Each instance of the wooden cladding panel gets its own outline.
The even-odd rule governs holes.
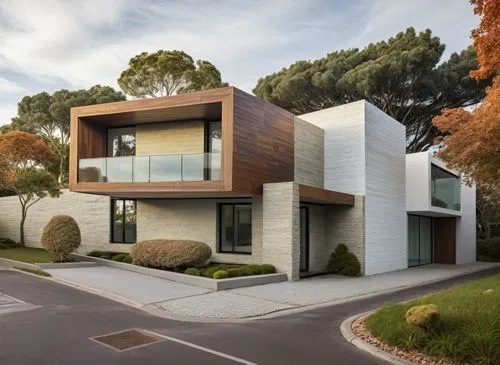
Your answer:
[[[330,205],[348,205],[353,206],[355,203],[355,196],[350,194],[333,191],[301,184],[299,186],[299,196],[301,201],[305,202],[321,204]]]
[[[79,124],[78,131],[78,154],[79,158],[87,158],[102,157],[106,156],[106,144],[107,134],[106,129],[100,126],[88,125],[90,124],[86,122],[81,120],[77,123]]]
[[[455,264],[456,260],[456,217],[436,217],[434,220],[434,263],[451,264]]]
[[[232,191],[251,194],[262,194],[262,186],[265,183],[294,181],[294,115],[280,108],[256,98],[237,89],[234,89],[233,126],[233,162]]]
[[[136,155],[154,155],[177,154],[191,154],[204,152],[204,121],[191,121],[189,122],[174,122],[160,123],[137,126],[136,131]]]

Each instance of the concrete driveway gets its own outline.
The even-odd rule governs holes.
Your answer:
[[[283,314],[291,310],[302,310],[316,306],[328,305],[413,287],[485,270],[496,267],[500,267],[499,263],[489,263],[478,262],[464,265],[450,265],[434,264],[366,277],[353,278],[331,275],[312,278],[294,282],[284,282],[216,292],[201,288],[124,270],[102,267],[48,270],[56,279],[79,286],[98,294],[146,309],[157,315],[178,319],[205,320],[230,320],[254,317],[270,314],[274,316]]]
[[[50,273],[53,277],[64,282],[72,284],[105,296],[115,297],[137,306],[142,306],[148,304],[208,293],[211,290],[198,287],[175,282],[159,278],[124,270],[100,266],[93,267],[71,268],[54,269],[44,270]]]

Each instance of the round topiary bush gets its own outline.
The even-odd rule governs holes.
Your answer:
[[[220,271],[216,271],[213,275],[213,279],[225,279],[229,277],[228,272],[224,270],[218,270]]]
[[[64,262],[69,260],[72,252],[80,246],[81,240],[80,230],[77,223],[71,216],[63,215],[58,215],[52,217],[44,228],[41,239],[42,246],[50,253],[54,256],[56,262]]]
[[[345,244],[341,243],[339,243],[335,249],[335,253],[339,255],[342,255],[348,253],[348,248]]]
[[[433,331],[437,329],[439,324],[440,318],[440,314],[437,305],[433,304],[426,304],[412,307],[407,311],[405,317],[408,323],[419,327],[429,331]]]
[[[173,269],[185,267],[202,265],[210,259],[212,253],[210,247],[206,244],[201,242],[185,240],[172,240],[156,239],[144,241],[137,243],[133,246],[130,254],[134,264],[147,267],[166,269]]]
[[[349,252],[347,246],[341,243],[337,245],[335,251],[331,255],[328,262],[327,267],[327,272],[332,273],[339,274],[349,276],[359,276],[361,270],[361,266],[359,261],[353,253]]]
[[[201,276],[201,273],[199,269],[194,267],[190,267],[184,271],[184,274],[195,276]]]

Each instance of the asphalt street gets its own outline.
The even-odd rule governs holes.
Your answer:
[[[132,364],[270,364],[274,365],[315,364],[345,364],[354,365],[385,364],[346,342],[340,333],[339,326],[343,320],[354,314],[374,309],[385,304],[406,300],[462,283],[466,281],[500,272],[499,268],[389,294],[275,318],[258,320],[241,323],[198,323],[177,321],[159,318],[132,307],[67,286],[14,271],[0,270],[0,292],[9,296],[33,305],[29,310],[7,312],[0,315],[0,365],[111,364],[123,365]],[[165,341],[127,351],[118,352],[90,340],[89,338],[131,328],[144,329],[164,336]]]

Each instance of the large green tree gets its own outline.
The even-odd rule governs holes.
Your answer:
[[[432,117],[438,114],[444,107],[464,107],[478,103],[483,99],[486,87],[491,80],[485,80],[479,83],[469,77],[469,72],[477,66],[474,50],[470,47],[459,54],[453,53],[447,61],[439,64],[445,45],[428,30],[417,34],[411,27],[386,41],[370,44],[363,49],[351,49],[332,52],[325,57],[311,61],[299,61],[278,72],[260,79],[253,91],[259,97],[297,114],[306,113],[362,99],[369,101],[407,127],[407,152],[415,152],[424,150],[431,146],[434,138],[441,132],[432,124]]]
[[[25,96],[18,104],[18,115],[12,119],[12,123],[2,127],[3,131],[14,130],[20,130],[35,134],[42,138],[47,145],[51,148],[55,157],[55,161],[48,169],[56,175],[60,185],[67,184],[68,178],[67,170],[69,154],[70,130],[70,107],[104,103],[116,101],[125,100],[125,96],[120,92],[108,86],[96,85],[87,90],[78,90],[72,91],[64,89],[57,91],[52,94],[44,92],[30,96]]]
[[[123,71],[117,81],[124,93],[138,98],[151,97],[166,96],[193,91],[220,87],[228,84],[222,82],[219,70],[210,62],[203,60],[194,61],[192,57],[185,52],[176,50],[171,51],[165,50],[160,50],[154,53],[143,52],[131,58],[127,69]]]

